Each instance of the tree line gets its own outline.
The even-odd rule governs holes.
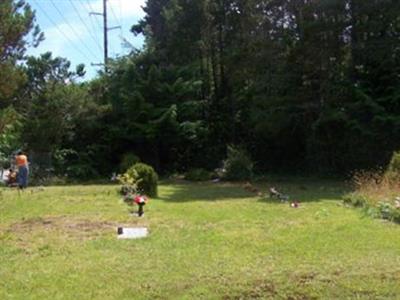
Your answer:
[[[38,57],[26,57],[23,50],[44,38],[34,24],[34,14],[24,1],[5,0],[1,3],[0,46],[0,148],[3,154],[15,147],[23,147],[34,153],[48,153],[57,171],[79,177],[93,177],[111,172],[129,155],[152,165],[161,173],[186,171],[195,168],[213,169],[220,165],[230,144],[247,150],[258,172],[314,172],[328,174],[343,174],[356,169],[369,169],[387,164],[394,150],[399,150],[400,114],[400,2],[393,0],[257,0],[148,0],[144,8],[146,16],[131,28],[132,33],[145,35],[144,49],[132,49],[130,54],[110,61],[108,73],[100,72],[95,79],[83,83],[76,80],[85,73],[82,65],[72,72],[68,60],[46,53]]]

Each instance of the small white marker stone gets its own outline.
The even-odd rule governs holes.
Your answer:
[[[127,228],[119,227],[117,233],[118,231],[118,239],[134,239],[143,238],[148,236],[148,229],[143,227],[141,228]]]

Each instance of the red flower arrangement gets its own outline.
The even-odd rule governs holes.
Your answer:
[[[129,193],[125,195],[123,199],[129,205],[134,205],[134,204],[138,205],[138,216],[141,217],[144,213],[144,206],[148,203],[149,199],[144,195],[136,194],[131,194]]]
[[[136,195],[134,199],[134,202],[137,204],[146,204],[148,202],[148,198],[146,196],[142,195]]]

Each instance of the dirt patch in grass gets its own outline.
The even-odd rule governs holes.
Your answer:
[[[294,284],[290,290],[282,287],[271,281],[265,280],[259,280],[254,282],[250,287],[246,289],[238,295],[224,297],[225,300],[234,300],[257,299],[275,299],[300,300],[313,300],[319,298],[310,294],[305,291],[303,291],[302,286],[306,281],[311,280],[315,277],[315,274],[305,274],[299,278],[298,284]]]
[[[270,298],[276,296],[278,294],[275,287],[273,283],[268,281],[262,280],[260,280],[255,282],[252,286],[248,288],[244,291],[237,295],[228,295],[223,297],[224,300],[230,300],[259,299],[263,299]]]
[[[6,230],[7,233],[18,238],[20,240],[29,240],[31,235],[36,235],[36,234],[48,236],[59,237],[70,239],[80,239],[78,240],[94,239],[107,233],[116,232],[117,227],[122,226],[134,226],[137,224],[122,224],[117,222],[96,220],[78,219],[66,216],[59,216],[57,217],[43,217],[29,219],[10,225]]]
[[[243,287],[241,292],[223,297],[224,300],[267,299],[307,300],[314,299],[318,299],[318,297],[307,291],[307,286],[317,279],[318,275],[316,272],[306,272],[288,275],[287,280],[290,284],[290,288],[280,283],[269,280],[257,280],[253,282],[248,286]]]
[[[291,281],[292,282],[300,286],[306,285],[311,283],[311,282],[315,280],[318,274],[314,272],[307,272],[309,273],[305,273],[295,274],[293,275]]]

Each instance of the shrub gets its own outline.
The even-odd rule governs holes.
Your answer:
[[[118,176],[117,179],[122,185],[120,192],[121,195],[126,196],[129,194],[133,194],[137,192],[137,184],[136,179],[138,176],[137,172],[134,169],[132,172],[123,174]]]
[[[225,179],[230,180],[248,180],[252,178],[253,172],[253,164],[249,156],[244,149],[238,147],[228,146],[228,153],[227,158],[224,162],[224,175]]]
[[[367,205],[368,201],[365,196],[357,193],[352,193],[345,196],[344,196],[343,200],[345,204],[348,204],[357,207],[364,207]]]
[[[400,152],[394,152],[391,160],[388,166],[386,171],[385,176],[386,177],[391,180],[398,181],[400,180]]]
[[[186,180],[195,181],[206,181],[211,179],[211,173],[204,169],[198,168],[199,169],[194,169],[190,170],[185,174],[185,178]]]
[[[380,218],[394,222],[400,223],[400,209],[395,205],[396,196],[400,193],[398,182],[400,172],[399,165],[399,155],[395,154],[391,163],[385,173],[380,170],[373,172],[365,172],[367,171],[357,172],[353,177],[353,183],[355,188],[355,192],[346,195],[343,199],[345,204],[350,204],[356,207],[362,207],[365,213],[370,216],[376,218]]]
[[[133,153],[127,153],[123,155],[122,158],[119,168],[121,173],[125,173],[130,167],[139,162],[140,162],[140,158]]]
[[[59,186],[65,185],[69,182],[68,181],[66,177],[58,176],[53,176],[51,177],[50,177],[47,183],[50,185],[54,185]]]
[[[157,197],[157,186],[158,176],[152,167],[143,163],[137,163],[130,167],[124,175],[129,176],[134,179],[138,190],[151,197]]]
[[[79,161],[79,156],[78,152],[72,149],[58,149],[56,150],[55,150],[52,156],[52,163],[55,170],[55,174],[66,174],[69,166],[74,162]]]
[[[398,209],[393,208],[392,211],[391,215],[392,221],[397,223],[400,224],[400,210]]]
[[[355,195],[361,196],[368,200],[369,204],[372,205],[377,206],[378,202],[385,199],[390,199],[395,197],[399,193],[399,188],[394,181],[388,178],[385,173],[381,170],[374,171],[360,171],[355,173],[352,180],[353,186],[355,190]]]
[[[393,209],[391,205],[389,203],[385,202],[379,202],[378,207],[378,209],[380,213],[381,218],[384,219],[388,220],[392,220],[392,213]]]
[[[98,177],[99,175],[96,169],[89,163],[81,162],[83,163],[77,163],[69,165],[66,169],[66,173],[68,178],[71,178],[72,180],[81,179],[92,179]]]

